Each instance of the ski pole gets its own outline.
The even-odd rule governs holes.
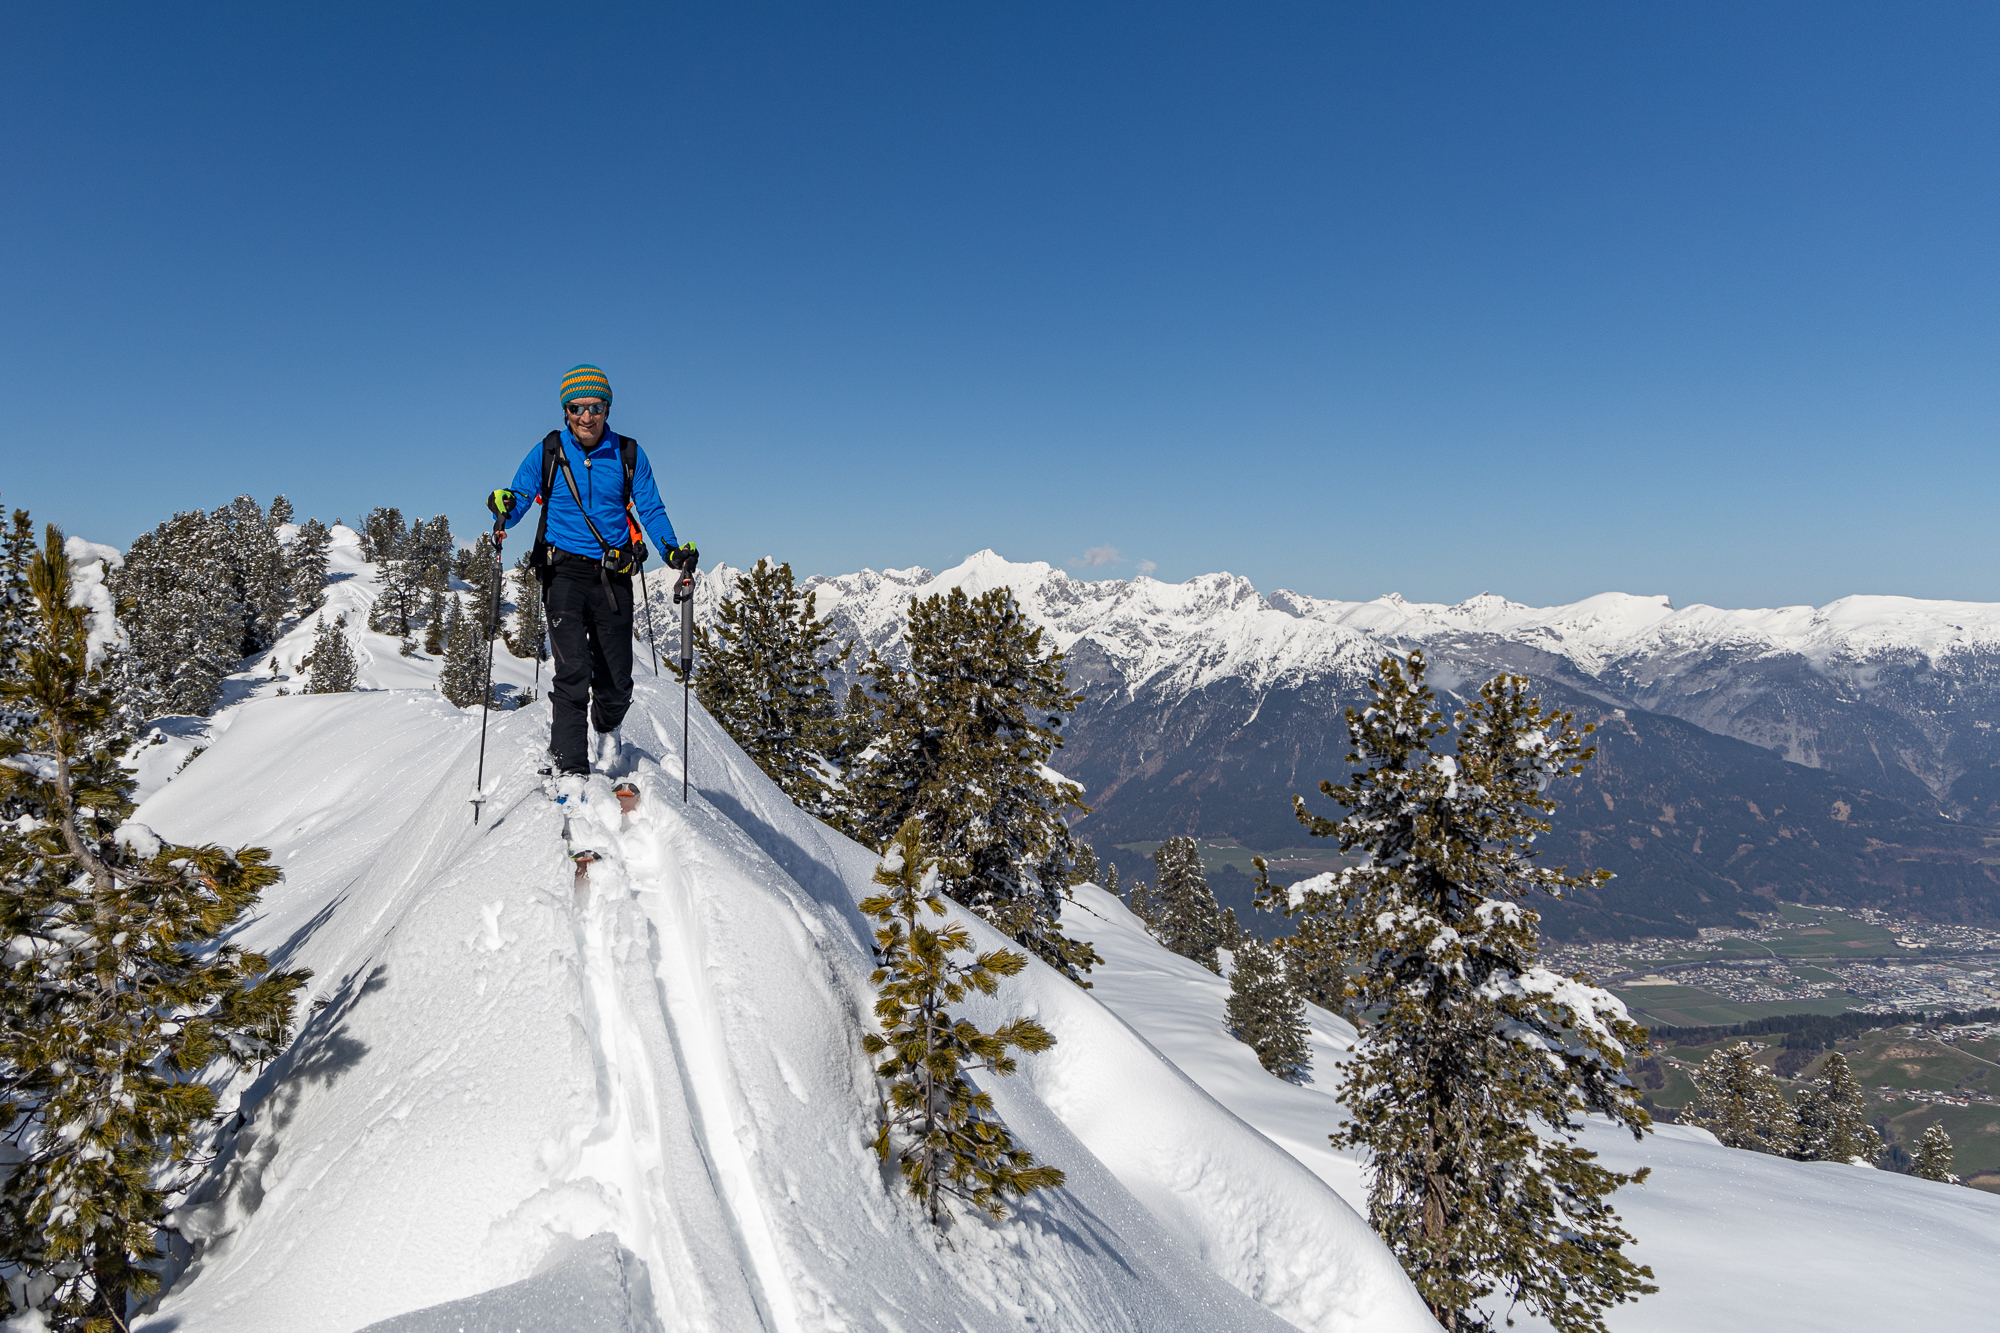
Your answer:
[[[639,571],[639,575],[642,598],[646,605],[648,640],[651,653],[653,674],[657,677],[658,671],[657,646],[649,594],[646,588],[645,573],[642,565]]]
[[[475,825],[479,825],[483,798],[483,764],[486,741],[487,722],[492,694],[491,685],[494,657],[494,641],[497,635],[501,585],[504,571],[501,559],[501,547],[504,541],[504,529],[497,519],[492,533],[494,548],[494,564],[492,594],[487,626],[488,654],[482,692],[482,720],[479,755],[474,797],[472,801]]]
[[[688,798],[689,769],[691,765],[689,746],[689,693],[693,660],[694,609],[693,602],[693,567],[689,566],[683,570],[674,592],[674,599],[680,608],[680,630],[681,674],[683,682],[683,798],[685,804]]]

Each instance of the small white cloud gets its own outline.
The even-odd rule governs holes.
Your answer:
[[[1136,566],[1136,573],[1143,576],[1152,574],[1157,568],[1157,564],[1150,560],[1140,560]]]
[[[1082,565],[1089,568],[1101,568],[1109,565],[1126,563],[1116,547],[1111,545],[1099,545],[1087,549],[1082,558]]]

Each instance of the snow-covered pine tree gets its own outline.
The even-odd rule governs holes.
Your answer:
[[[1100,865],[1093,848],[1087,841],[1075,840],[1075,863],[1070,882],[1072,887],[1085,883],[1100,884]]]
[[[156,1289],[157,1234],[168,1224],[168,1205],[194,1181],[217,1106],[204,1072],[219,1061],[246,1068],[272,1058],[289,1038],[294,994],[310,974],[270,971],[266,960],[224,941],[278,872],[262,848],[174,847],[130,820],[134,779],[120,764],[131,738],[112,729],[119,710],[101,660],[114,626],[108,603],[92,599],[72,568],[60,532],[52,527],[29,572],[35,611],[26,671],[0,685],[10,705],[33,717],[27,735],[0,737],[0,800],[27,815],[0,828],[0,936],[12,942],[0,967],[0,1130],[10,1164],[0,1191],[0,1266],[24,1281],[0,1285],[0,1315],[9,1314],[15,1292],[30,1291],[46,1326],[69,1333],[126,1327],[130,1300]]]
[[[1299,1080],[1310,1067],[1311,1051],[1303,1001],[1285,974],[1285,958],[1280,950],[1251,935],[1234,947],[1230,997],[1226,1005],[1229,1033],[1252,1048],[1265,1070],[1285,1080]]]
[[[10,527],[0,528],[0,679],[18,672],[17,654],[27,646],[33,621],[33,601],[28,582],[28,571],[36,551],[29,512],[21,508],[12,512]]]
[[[317,610],[323,603],[327,577],[330,530],[316,518],[309,518],[300,528],[286,551],[291,607],[302,616]]]
[[[287,571],[283,555],[272,529],[272,524],[257,501],[249,495],[242,495],[213,513],[215,530],[222,544],[233,591],[241,609],[242,621],[238,657],[259,653],[273,645],[290,601]]]
[[[541,598],[541,586],[529,563],[531,552],[525,549],[513,568],[512,591],[516,609],[512,631],[507,640],[508,649],[518,658],[535,659],[541,652],[546,630],[546,620]]]
[[[487,646],[483,611],[468,613],[462,610],[460,597],[451,595],[446,623],[446,660],[438,680],[438,688],[453,705],[461,708],[480,704],[487,691]]]
[[[294,519],[294,508],[287,496],[281,493],[274,498],[269,510],[269,521],[274,529],[280,525],[292,523]]]
[[[1150,925],[1163,946],[1218,973],[1217,948],[1233,948],[1240,934],[1232,913],[1224,913],[1208,884],[1196,841],[1188,836],[1176,836],[1163,842],[1154,854],[1156,874],[1152,897],[1156,918]]]
[[[1067,811],[1088,812],[1077,785],[1050,775],[1049,762],[1061,743],[1059,725],[1082,697],[1066,688],[1062,654],[1043,648],[1041,630],[1028,625],[1007,588],[969,598],[961,588],[910,603],[905,638],[911,664],[894,670],[873,653],[862,670],[870,683],[872,740],[847,771],[851,833],[866,844],[883,846],[909,818],[918,818],[940,862],[947,894],[1077,981],[1098,960],[1090,945],[1059,933],[1068,866],[1052,881],[1042,873],[1063,852]]]
[[[1119,872],[1115,862],[1105,861],[1103,888],[1115,897],[1123,897],[1119,880]]]
[[[408,530],[391,536],[388,530],[390,516],[400,517],[399,510],[377,510],[369,515],[370,542],[377,550],[393,552],[378,558],[379,589],[368,627],[376,632],[412,640],[413,630],[422,624],[425,595],[434,585],[448,577],[452,548],[448,519],[443,515],[412,522]]]
[[[433,570],[427,587],[422,615],[425,629],[424,652],[436,657],[446,651],[447,615],[445,605],[448,595],[447,579],[442,571]]]
[[[1756,1062],[1757,1048],[1746,1040],[1710,1054],[1691,1072],[1698,1094],[1681,1118],[1684,1122],[1709,1129],[1727,1147],[1782,1154],[1790,1147],[1796,1119],[1775,1076]]]
[[[399,508],[376,507],[365,516],[359,529],[362,556],[364,560],[378,563],[394,559],[400,555],[406,536],[406,528]]]
[[[1144,880],[1134,880],[1131,884],[1128,899],[1128,907],[1157,939],[1163,918],[1154,890]]]
[[[1958,1178],[1952,1171],[1955,1155],[1954,1145],[1943,1125],[1933,1124],[1926,1129],[1920,1140],[1911,1173],[1922,1178],[1943,1183],[1956,1183]]]
[[[1382,660],[1370,706],[1346,712],[1356,771],[1345,785],[1319,784],[1348,814],[1337,822],[1294,808],[1307,829],[1362,857],[1288,911],[1321,920],[1356,967],[1349,981],[1359,1003],[1381,1014],[1342,1071],[1338,1094],[1353,1118],[1332,1140],[1370,1153],[1369,1216],[1441,1323],[1455,1333],[1493,1327],[1478,1302],[1497,1291],[1567,1333],[1603,1333],[1602,1309],[1657,1289],[1622,1250],[1631,1240],[1606,1200],[1618,1187],[1645,1177],[1606,1170],[1577,1141],[1583,1113],[1601,1113],[1639,1137],[1651,1123],[1621,1070],[1645,1037],[1611,993],[1538,964],[1537,913],[1520,900],[1602,881],[1536,865],[1531,840],[1548,830],[1549,784],[1578,772],[1590,755],[1566,713],[1546,714],[1522,677],[1501,674],[1457,716],[1456,755],[1433,754],[1430,743],[1450,730],[1424,679],[1424,658],[1412,652],[1407,670],[1392,657]]]
[[[322,611],[316,627],[312,648],[301,664],[308,674],[304,693],[315,694],[346,692],[353,690],[356,683],[358,665],[348,638],[344,612],[330,623]]]
[[[837,746],[837,708],[827,673],[839,671],[853,650],[852,643],[830,652],[836,636],[815,614],[815,594],[798,590],[790,564],[759,559],[721,601],[713,627],[696,629],[697,661],[692,686],[703,705],[762,771],[802,809],[833,824],[843,820],[830,779],[830,754]]]
[[[1361,1012],[1348,988],[1349,961],[1342,951],[1346,946],[1341,932],[1329,928],[1328,923],[1318,917],[1305,917],[1298,920],[1292,933],[1275,943],[1285,956],[1286,975],[1303,999],[1331,1013],[1336,1014],[1358,1027],[1363,1026]],[[1259,884],[1267,885],[1262,858],[1258,858]]]
[[[495,578],[501,573],[490,532],[481,531],[470,547],[464,549],[466,572],[458,577],[471,589],[475,605],[484,609],[491,604]]]
[[[994,995],[1001,978],[1018,974],[1026,965],[1025,956],[1002,948],[962,961],[953,955],[973,953],[970,933],[960,924],[935,925],[934,919],[947,916],[938,865],[924,845],[921,821],[911,818],[887,846],[873,880],[883,890],[861,901],[860,910],[879,924],[875,932],[876,969],[870,979],[879,996],[874,1011],[882,1031],[864,1035],[864,1049],[882,1058],[875,1071],[888,1084],[873,1147],[885,1162],[893,1159],[913,1195],[926,1206],[933,1225],[948,1222],[947,1196],[958,1198],[998,1220],[1004,1215],[1007,1197],[1062,1185],[1065,1173],[1055,1167],[1035,1165],[1032,1153],[1017,1146],[989,1096],[966,1078],[968,1071],[1010,1076],[1018,1066],[1009,1048],[1032,1053],[1049,1049],[1056,1041],[1036,1020],[1020,1016],[987,1033],[946,1010],[972,992]]]
[[[207,716],[220,700],[222,680],[241,666],[243,629],[249,618],[228,560],[231,542],[227,524],[205,511],[182,511],[134,540],[121,566],[110,575],[110,586],[120,605],[129,608],[126,621],[134,698],[126,701],[145,717],[178,714]]]
[[[1798,1159],[1873,1163],[1885,1148],[1879,1133],[1867,1123],[1864,1091],[1844,1055],[1837,1051],[1829,1055],[1817,1087],[1801,1089],[1794,1106],[1796,1122],[1791,1138],[1790,1155]]]

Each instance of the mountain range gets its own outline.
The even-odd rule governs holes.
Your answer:
[[[2000,882],[1988,862],[2000,815],[2000,743],[1992,724],[2000,698],[2000,605],[1857,595],[1824,606],[1750,610],[1673,606],[1666,597],[1605,593],[1567,606],[1532,608],[1487,593],[1454,606],[1410,602],[1394,594],[1365,602],[1328,601],[1282,590],[1264,594],[1242,577],[1217,572],[1185,581],[1079,579],[1044,562],[1009,562],[989,549],[948,570],[890,569],[803,580],[834,632],[894,658],[908,601],[956,586],[975,594],[1004,585],[1067,658],[1071,682],[1084,692],[1056,765],[1084,785],[1092,811],[1077,827],[1100,850],[1187,833],[1271,850],[1306,842],[1291,809],[1295,792],[1320,814],[1338,812],[1315,788],[1347,771],[1344,709],[1364,700],[1380,659],[1421,649],[1447,708],[1501,670],[1528,676],[1545,702],[1595,727],[1596,758],[1565,792],[1544,846],[1550,862],[1615,872],[1608,886],[1549,906],[1545,925],[1557,937],[1688,936],[1779,900],[1879,907],[1937,920],[2000,921]],[[739,572],[722,566],[703,576],[698,604],[710,611]],[[1113,853],[1128,874],[1149,871],[1140,858]]]

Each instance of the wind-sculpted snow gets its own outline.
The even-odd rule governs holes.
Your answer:
[[[1881,1171],[1829,1163],[1804,1163],[1720,1146],[1707,1131],[1664,1124],[1640,1143],[1602,1119],[1586,1120],[1582,1142],[1615,1171],[1652,1168],[1650,1179],[1611,1196],[1636,1241],[1632,1256],[1654,1268],[1661,1291],[1606,1312],[1610,1333],[1828,1333],[1833,1330],[1930,1332],[1992,1324],[1992,1256],[2000,1245],[2000,1196]],[[1106,962],[1095,971],[1096,996],[1196,1083],[1362,1209],[1366,1207],[1366,1173],[1352,1154],[1332,1148],[1326,1136],[1346,1115],[1332,1094],[1356,1034],[1346,1022],[1310,1006],[1311,1082],[1291,1084],[1262,1071],[1253,1051],[1226,1033],[1227,980],[1157,946],[1121,901],[1086,885],[1064,915],[1065,930],[1092,941]],[[1517,1308],[1510,1313],[1523,1331],[1548,1328]]]
[[[867,1145],[878,1094],[859,1040],[870,1018],[868,931],[853,905],[868,889],[874,856],[798,812],[696,708],[691,802],[682,805],[679,692],[644,677],[625,731],[642,807],[622,817],[604,776],[593,778],[571,834],[603,854],[580,887],[564,854],[563,817],[533,776],[547,736],[542,708],[495,715],[488,741],[485,823],[472,825],[469,804],[479,720],[425,691],[262,699],[235,709],[210,751],[145,805],[136,817],[169,838],[267,844],[288,869],[241,940],[315,974],[291,1051],[230,1093],[245,1113],[213,1181],[180,1216],[199,1251],[143,1328],[152,1333],[350,1333],[373,1323],[414,1330],[505,1320],[542,1298],[610,1309],[644,1291],[660,1330],[1217,1329],[1413,1330],[1433,1327],[1390,1255],[1332,1189],[1203,1093],[1088,993],[1037,963],[970,1016],[1036,1015],[1060,1040],[993,1091],[1019,1139],[1069,1178],[998,1225],[968,1220],[945,1247]],[[979,948],[1002,942],[974,919]]]

